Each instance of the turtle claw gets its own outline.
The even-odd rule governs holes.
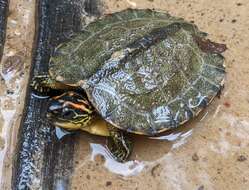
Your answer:
[[[47,96],[51,90],[50,83],[51,85],[51,80],[48,75],[37,75],[39,76],[35,76],[32,80],[31,84],[30,85],[33,91],[40,96],[40,95],[45,96]]]

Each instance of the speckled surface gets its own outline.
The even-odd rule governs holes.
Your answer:
[[[8,1],[6,0],[1,0],[0,3],[0,58],[1,60],[4,45],[5,39],[6,24],[7,18],[8,5]]]
[[[174,1],[156,0],[152,1],[138,0],[126,0],[118,1],[110,0],[106,2],[106,11],[108,13],[130,7],[135,8],[152,8],[164,10],[175,16],[182,17],[197,24],[201,30],[209,33],[209,38],[217,42],[226,43],[229,49],[225,52],[227,76],[225,87],[220,99],[216,99],[213,104],[204,111],[201,116],[187,124],[182,128],[166,138],[173,141],[163,141],[147,140],[141,137],[136,140],[134,153],[131,158],[138,161],[121,165],[115,165],[106,155],[102,146],[99,146],[93,138],[82,134],[78,136],[78,144],[76,149],[74,173],[72,175],[72,189],[109,189],[142,190],[151,189],[156,190],[175,189],[179,190],[224,189],[236,189],[247,190],[249,183],[248,160],[249,153],[248,149],[249,131],[249,84],[248,79],[249,63],[248,65],[249,57],[247,53],[249,49],[247,40],[249,36],[249,14],[248,12],[249,4],[246,0],[234,1],[227,1],[223,0],[219,1],[207,1],[203,0],[199,1]],[[104,154],[106,158],[99,156],[94,157],[92,156],[99,153]],[[88,145],[89,138],[93,141],[90,149]],[[92,159],[96,161],[90,161]]]

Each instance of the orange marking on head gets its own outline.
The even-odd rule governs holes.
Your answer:
[[[86,100],[81,99],[77,101],[84,103],[82,104],[89,105],[90,106],[89,102]]]
[[[76,93],[70,92],[68,92],[70,93],[67,95],[72,96]]]
[[[83,104],[78,104],[67,101],[63,104],[68,105],[70,105],[75,108],[78,109],[79,109],[88,113],[91,113],[92,111],[92,110],[85,108],[87,107]]]
[[[64,94],[56,96],[54,96],[51,98],[55,100],[59,99],[65,95],[65,92]]]

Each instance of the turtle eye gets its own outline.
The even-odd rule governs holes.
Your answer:
[[[75,115],[75,114],[72,110],[65,108],[67,109],[63,109],[62,116],[64,119],[72,119]]]

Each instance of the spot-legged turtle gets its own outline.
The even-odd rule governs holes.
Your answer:
[[[151,136],[179,126],[195,116],[212,101],[215,96],[219,93],[223,85],[225,74],[224,59],[221,53],[227,49],[225,45],[212,42],[205,38],[207,34],[202,32],[193,24],[187,22],[180,18],[173,17],[166,13],[149,10],[128,9],[123,11],[101,17],[88,25],[83,31],[68,42],[62,44],[57,47],[50,61],[49,68],[49,76],[36,76],[31,85],[35,91],[47,92],[51,89],[65,90],[64,94],[51,99],[48,111],[48,117],[55,125],[69,130],[80,129],[96,135],[108,136],[108,147],[113,156],[120,161],[126,160],[131,152],[131,142],[127,137],[126,132]],[[108,124],[100,120],[103,124],[96,123],[95,115],[100,115]],[[78,88],[84,89],[85,95],[73,91]]]

